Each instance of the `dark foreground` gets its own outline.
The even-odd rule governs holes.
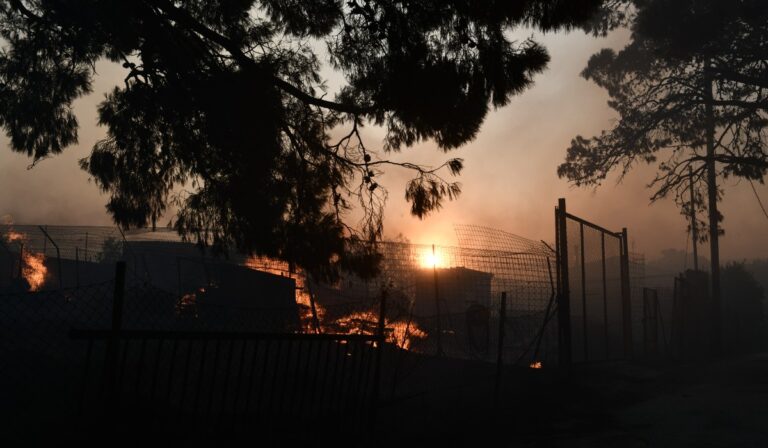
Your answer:
[[[636,363],[597,364],[577,367],[569,376],[551,369],[504,372],[505,386],[497,411],[493,412],[493,380],[490,376],[484,387],[437,391],[393,405],[383,412],[380,446],[489,446],[548,447],[768,447],[768,353],[713,360],[670,364]]]
[[[135,421],[77,417],[74,409],[63,410],[55,420],[36,420],[34,424],[21,424],[19,413],[4,415],[0,446],[38,446],[73,439],[80,446],[133,446],[157,443],[191,446],[380,446],[597,447],[768,447],[768,353],[707,361],[664,363],[620,362],[576,366],[570,373],[555,369],[504,368],[501,392],[495,393],[495,365],[430,357],[413,357],[400,366],[398,381],[392,381],[391,363],[384,362],[381,389],[383,402],[378,411],[375,428],[353,431],[347,421],[316,422],[316,429],[292,420],[280,426],[268,425],[232,439],[225,432],[201,438],[144,431],[142,411],[134,412]],[[116,432],[104,425],[110,421],[118,427]]]

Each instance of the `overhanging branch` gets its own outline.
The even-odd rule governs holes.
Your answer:
[[[152,4],[166,13],[168,17],[175,21],[182,23],[198,34],[220,46],[232,55],[241,66],[250,68],[261,69],[256,62],[250,58],[229,38],[209,28],[201,23],[184,10],[165,0],[153,0]],[[299,88],[276,76],[271,76],[271,82],[282,91],[296,98],[303,103],[338,112],[353,114],[367,114],[376,109],[370,106],[362,107],[355,105],[334,102],[314,97]]]

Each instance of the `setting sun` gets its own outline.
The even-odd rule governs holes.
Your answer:
[[[422,268],[437,268],[444,267],[446,263],[443,256],[440,252],[435,252],[433,248],[425,250],[422,255],[420,259],[420,264]]]

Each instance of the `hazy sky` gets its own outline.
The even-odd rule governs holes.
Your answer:
[[[460,149],[445,155],[429,142],[404,150],[397,158],[434,165],[449,157],[463,157],[466,169],[461,177],[464,192],[458,201],[447,203],[440,212],[424,220],[411,217],[403,195],[408,172],[391,171],[378,181],[390,190],[385,222],[385,234],[391,236],[401,233],[415,243],[456,244],[452,224],[475,224],[494,227],[532,239],[554,240],[554,207],[559,197],[567,198],[569,211],[612,229],[628,228],[631,248],[654,259],[663,248],[688,249],[686,223],[671,199],[649,204],[650,191],[644,187],[653,177],[654,170],[644,167],[636,169],[619,185],[611,178],[596,190],[574,188],[556,177],[556,167],[563,159],[571,138],[578,134],[589,137],[611,126],[615,116],[606,104],[607,96],[603,90],[579,76],[590,55],[606,46],[620,48],[627,37],[625,32],[617,32],[605,39],[596,39],[579,32],[534,36],[549,49],[552,60],[546,72],[536,77],[533,88],[516,97],[505,107],[490,113],[477,139]],[[96,126],[96,106],[109,88],[122,81],[122,68],[101,63],[92,95],[76,102],[76,111],[81,125],[79,144],[67,149],[64,154],[45,160],[28,171],[29,158],[10,152],[6,136],[0,137],[0,215],[11,214],[17,223],[108,225],[112,222],[103,207],[107,199],[79,168],[76,161],[89,154],[91,146],[104,135],[104,129]],[[725,260],[768,256],[768,220],[762,213],[748,183],[738,184],[730,179],[725,185],[725,198],[721,206],[726,234],[721,243],[722,256]],[[382,130],[368,127],[365,132],[367,147],[381,148]],[[768,187],[756,184],[764,203],[768,203]],[[707,255],[708,251],[702,247],[700,254]]]

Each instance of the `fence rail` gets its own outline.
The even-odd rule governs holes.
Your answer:
[[[377,395],[378,351],[382,345],[379,335],[286,334],[242,332],[72,330],[70,337],[86,344],[80,408],[84,415],[100,414],[119,415],[122,422],[140,422],[142,429],[165,434],[206,435],[217,433],[240,434],[251,431],[284,430],[293,427],[295,432],[336,429],[342,424],[349,433],[363,433],[374,417]]]

